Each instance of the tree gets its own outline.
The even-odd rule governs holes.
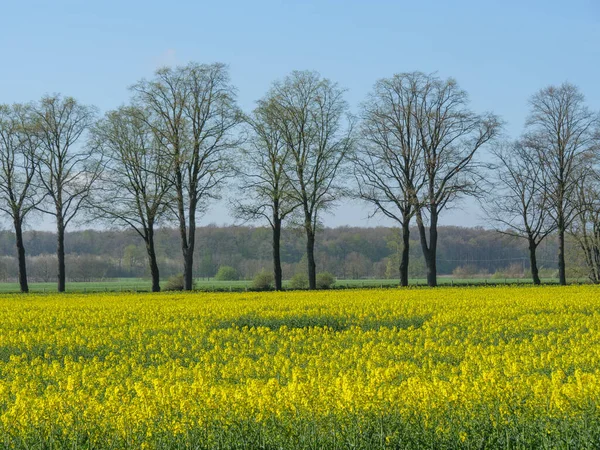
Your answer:
[[[239,139],[232,131],[242,118],[235,102],[235,88],[230,84],[226,66],[219,64],[203,65],[191,63],[183,67],[158,69],[152,81],[142,80],[132,87],[136,103],[147,112],[147,121],[161,146],[161,151],[170,156],[173,162],[171,172],[174,193],[173,197],[174,213],[177,218],[184,264],[184,290],[191,290],[193,286],[193,266],[196,237],[196,221],[199,214],[205,211],[209,200],[219,198],[221,192],[218,188],[231,173],[231,164],[228,153],[239,144]]]
[[[539,164],[546,172],[550,212],[555,223],[559,240],[558,257],[559,281],[561,285],[566,285],[565,246],[565,234],[576,214],[574,198],[578,180],[577,175],[581,166],[594,145],[594,132],[599,120],[597,114],[591,112],[584,104],[584,97],[576,86],[565,82],[559,86],[550,86],[541,90],[530,99],[531,110],[526,124],[527,128],[526,140],[528,145],[536,155]]]
[[[427,81],[422,73],[403,73],[377,82],[373,91],[361,107],[361,143],[354,159],[354,171],[358,188],[358,197],[374,205],[376,213],[380,213],[399,223],[402,235],[402,254],[400,260],[400,286],[408,286],[408,276],[410,229],[410,223],[417,209],[415,200],[424,180],[424,168],[419,137],[415,121],[419,99],[420,86]]]
[[[66,279],[64,238],[66,228],[79,213],[101,171],[102,165],[93,148],[82,143],[82,138],[94,122],[96,115],[96,108],[81,104],[74,99],[56,94],[44,97],[33,106],[34,125],[40,140],[40,163],[38,167],[39,179],[44,191],[47,202],[41,204],[38,209],[45,213],[55,217],[57,230],[58,288],[58,292],[64,292]]]
[[[540,243],[551,233],[556,229],[555,225],[550,216],[546,172],[537,159],[522,142],[519,141],[500,146],[493,151],[496,161],[491,181],[493,185],[493,195],[486,197],[484,208],[491,220],[499,225],[498,231],[504,234],[527,240],[528,245],[531,273],[534,284],[539,285],[540,281],[537,262],[536,251]]]
[[[198,275],[204,278],[208,278],[213,277],[217,269],[217,265],[213,261],[211,251],[205,250],[202,255],[198,268]]]
[[[578,180],[574,196],[571,200],[575,205],[575,211],[574,218],[571,222],[569,231],[581,250],[588,270],[590,280],[596,284],[600,283],[600,175],[594,162],[591,154],[591,158],[586,161],[578,172]],[[597,138],[600,139],[600,133]]]
[[[348,107],[343,98],[344,91],[328,79],[321,78],[318,73],[307,71],[295,71],[282,81],[274,83],[268,96],[273,99],[271,105],[275,111],[274,115],[277,119],[277,125],[289,154],[289,164],[285,164],[285,173],[290,183],[290,195],[294,202],[298,203],[302,213],[303,227],[307,237],[306,248],[308,270],[309,288],[316,289],[316,266],[314,253],[316,232],[320,213],[329,207],[346,192],[339,178],[340,170],[353,146],[351,119],[345,127],[342,120],[347,116]]]
[[[239,280],[239,274],[235,268],[230,266],[220,266],[215,276],[215,280],[220,281],[235,281]]]
[[[105,168],[99,180],[95,195],[89,197],[89,204],[92,210],[92,217],[102,220],[110,224],[124,225],[132,228],[144,240],[152,282],[152,292],[160,292],[160,277],[155,248],[155,227],[165,214],[168,208],[167,200],[172,184],[168,175],[172,169],[173,160],[161,150],[144,116],[144,111],[133,107],[123,107],[109,113],[94,127],[93,136],[95,147],[102,152],[105,162]]]
[[[31,125],[31,119],[30,108],[17,104],[10,106],[0,104],[0,209],[11,218],[14,227],[18,262],[18,276],[21,292],[29,292],[25,251],[23,239],[23,225],[26,218],[37,206],[41,198],[34,180],[39,160],[39,141]]]
[[[482,193],[482,164],[475,159],[476,154],[483,146],[497,137],[501,128],[501,123],[497,116],[490,113],[479,115],[468,109],[468,94],[460,88],[454,79],[443,80],[432,75],[418,74],[418,81],[414,87],[414,124],[424,169],[423,188],[415,195],[416,218],[420,241],[427,269],[428,286],[437,286],[437,262],[438,224],[440,213],[462,197]]]
[[[243,149],[239,172],[241,180],[239,190],[241,200],[234,201],[234,215],[249,220],[267,219],[272,231],[273,269],[275,289],[282,290],[282,280],[281,253],[280,249],[282,221],[300,205],[291,195],[290,181],[285,172],[285,166],[289,163],[290,147],[285,144],[282,131],[278,124],[276,99],[268,96],[260,101],[258,106],[246,120],[250,130],[250,138],[248,142],[248,147]]]

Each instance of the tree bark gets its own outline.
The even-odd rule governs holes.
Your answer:
[[[160,281],[159,268],[158,268],[153,235],[154,231],[152,228],[149,228],[146,233],[147,237],[146,242],[146,246],[148,258],[151,277],[152,283],[152,292],[160,292]]]
[[[559,238],[558,259],[559,281],[559,285],[567,285],[566,276],[565,253],[565,229],[558,229],[559,233],[558,238]]]
[[[193,254],[189,248],[183,253],[184,265],[183,270],[184,286],[184,290],[188,291],[192,290],[193,284]]]
[[[409,263],[410,227],[410,219],[404,219],[402,226],[402,245],[403,245],[400,264],[400,285],[404,287],[408,286],[408,273]]]
[[[433,287],[437,287],[437,264],[436,260],[437,256],[437,240],[438,236],[437,229],[438,216],[436,208],[431,208],[430,215],[429,242],[428,241],[425,226],[420,212],[417,213],[417,223],[419,231],[421,247],[422,249],[426,265],[427,279],[428,286]]]
[[[537,246],[533,240],[529,238],[529,249],[530,263],[531,273],[534,285],[540,285],[541,281],[539,277],[539,268],[538,270],[536,251]]]
[[[281,219],[274,217],[273,230],[273,252],[274,276],[275,290],[279,291],[282,290],[282,275],[281,260],[280,249],[281,227]]]
[[[195,202],[190,200],[190,207],[188,212],[189,216],[188,218],[189,224],[186,224],[183,191],[180,172],[177,172],[178,179],[177,190],[178,214],[182,253],[183,257],[183,270],[184,290],[189,291],[193,289],[193,260],[195,240]]]
[[[16,237],[16,244],[18,260],[18,276],[20,287],[21,292],[25,293],[29,292],[27,275],[26,264],[25,251],[22,232],[22,223],[21,218],[17,216],[14,220],[15,233]]]
[[[308,269],[309,289],[313,290],[316,289],[316,266],[314,254],[315,240],[315,235],[314,231],[307,229],[307,255]]]
[[[183,259],[183,274],[184,290],[191,290],[193,285],[193,245],[191,239],[195,231],[189,228],[186,221],[184,201],[183,168],[178,161],[175,170],[175,186],[177,201],[177,215],[179,223],[179,230],[180,234]],[[190,199],[189,220],[190,224],[194,223],[192,219],[194,217],[195,211],[192,199]],[[180,151],[177,147],[174,154],[177,161],[181,156]],[[188,240],[188,228],[190,237]]]
[[[431,287],[437,287],[437,250],[438,232],[437,228],[438,220],[438,215],[437,208],[433,207],[431,213],[431,223],[429,232],[430,236],[429,244],[430,262],[428,270],[428,285]]]
[[[188,239],[188,246],[187,251],[184,256],[184,290],[189,291],[193,290],[193,262],[194,258],[195,236],[196,229],[195,218],[196,211],[195,204],[190,206],[189,216]]]
[[[63,218],[60,210],[57,215],[57,249],[58,271],[58,286],[57,288],[58,292],[65,292],[66,284],[65,256],[64,238],[65,228]]]

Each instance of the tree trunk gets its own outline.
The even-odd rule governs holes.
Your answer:
[[[437,251],[438,229],[437,231],[438,216],[437,209],[433,206],[430,215],[431,222],[429,232],[430,236],[429,243],[429,264],[427,272],[428,285],[431,287],[437,287]]]
[[[146,246],[151,277],[152,281],[152,292],[160,292],[160,279],[154,243],[153,228],[148,228],[146,235],[147,237],[146,242]]]
[[[184,203],[183,169],[179,160],[180,155],[179,148],[175,148],[174,153],[177,163],[175,169],[175,187],[177,202],[177,213],[179,224],[179,228],[183,258],[183,278],[184,284],[183,288],[187,291],[192,290],[193,284],[193,256],[195,232],[195,215],[196,211],[194,198],[190,198],[188,215],[189,223],[189,227],[186,223],[186,219]]]
[[[560,227],[558,231],[559,233],[558,265],[559,275],[559,285],[567,285],[566,276],[565,253],[565,232],[564,227]]]
[[[192,290],[193,286],[193,253],[189,247],[185,253],[184,251],[184,264],[183,271],[184,287],[183,285],[184,290],[188,291]]]
[[[425,262],[427,273],[427,278],[429,282],[430,260],[430,256],[429,247],[427,241],[427,236],[425,226],[423,222],[421,213],[419,210],[417,213],[417,225],[419,233],[419,237],[422,251]]]
[[[426,265],[427,279],[428,286],[433,287],[437,287],[437,266],[436,262],[437,252],[437,225],[438,217],[436,209],[432,206],[430,213],[429,244],[428,241],[425,226],[423,222],[421,213],[417,211],[417,222],[419,233],[421,246]]]
[[[315,240],[315,235],[314,231],[307,229],[307,253],[308,269],[309,289],[313,290],[316,289],[316,266],[314,254]]]
[[[404,219],[402,226],[402,245],[403,245],[400,264],[400,285],[404,287],[408,286],[408,271],[409,263],[410,227],[410,219]]]
[[[535,243],[532,239],[529,239],[529,249],[530,263],[531,273],[534,285],[540,285],[541,281],[539,277],[539,272],[537,263],[536,250],[537,245]]]
[[[66,284],[65,255],[64,240],[65,229],[63,218],[59,211],[57,218],[57,249],[58,271],[58,292],[65,292]]]
[[[16,239],[16,243],[18,260],[18,276],[20,287],[21,292],[25,293],[29,292],[27,276],[26,264],[25,251],[22,233],[22,223],[21,218],[17,216],[14,221]]]
[[[181,240],[181,244],[183,259],[183,276],[184,284],[183,288],[187,291],[192,290],[193,286],[193,248],[195,236],[195,228],[188,227],[186,226],[185,217],[180,215],[179,222],[179,228]],[[190,224],[195,225],[195,221],[192,220],[190,215]],[[188,237],[188,229],[189,231],[189,240]],[[184,214],[181,211],[180,214]]]
[[[190,205],[188,231],[188,244],[187,253],[185,254],[184,269],[184,290],[189,291],[193,290],[193,264],[194,258],[195,236],[196,229],[195,220],[196,209],[195,206],[195,201]]]
[[[280,249],[281,227],[281,219],[274,217],[273,230],[273,253],[274,275],[275,290],[279,291],[282,290],[282,275],[281,260]]]

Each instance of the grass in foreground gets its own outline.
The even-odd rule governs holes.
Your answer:
[[[21,448],[297,448],[598,448],[600,441],[600,289],[593,286],[522,288],[520,287],[429,290],[382,290],[282,293],[41,295],[0,297],[0,434],[3,446]]]
[[[128,291],[147,292],[151,291],[151,283],[148,279],[140,278],[120,278],[103,281],[77,282],[67,282],[67,292],[85,293],[102,292],[123,292]],[[467,278],[463,279],[450,277],[438,277],[438,284],[442,286],[452,285],[457,286],[488,285],[524,285],[533,284],[529,278],[503,278],[499,279],[487,278]],[[200,291],[244,291],[251,288],[252,280],[222,281],[211,279],[196,279],[196,289]],[[333,289],[358,288],[384,288],[397,287],[400,282],[396,279],[341,279],[336,281]],[[55,282],[33,282],[28,284],[32,293],[48,293],[55,292],[57,287]],[[0,282],[0,293],[19,293],[19,284],[15,282]],[[427,286],[427,280],[415,278],[409,281],[410,286]],[[542,279],[542,284],[557,284],[559,279],[553,278]],[[587,282],[584,278],[568,280],[573,283]],[[284,280],[284,288],[289,288],[289,280]],[[160,283],[165,286],[166,281]]]

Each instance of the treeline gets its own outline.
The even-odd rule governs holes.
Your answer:
[[[189,290],[207,249],[201,245],[196,224],[210,202],[228,193],[234,216],[269,227],[271,236],[271,257],[274,287],[281,290],[286,265],[282,236],[285,225],[303,230],[304,262],[310,289],[316,289],[317,266],[330,265],[318,251],[321,215],[343,197],[368,202],[375,212],[394,220],[401,232],[397,245],[399,282],[404,287],[423,261],[428,286],[437,286],[437,277],[454,258],[440,259],[442,233],[438,225],[441,215],[463,197],[479,199],[500,232],[526,242],[529,266],[534,283],[540,283],[539,247],[552,235],[558,240],[556,255],[560,284],[566,284],[569,235],[582,254],[592,281],[600,282],[600,177],[597,165],[600,148],[600,118],[586,106],[577,87],[567,83],[542,89],[531,97],[523,135],[514,141],[503,136],[503,120],[493,113],[471,111],[467,93],[453,80],[419,72],[401,73],[378,81],[353,115],[338,84],[311,71],[296,71],[273,83],[252,112],[240,111],[226,65],[190,63],[184,66],[159,69],[150,80],[142,79],[130,87],[131,97],[125,105],[100,117],[96,108],[57,94],[30,103],[0,106],[0,208],[13,223],[21,291],[28,292],[27,261],[22,224],[33,210],[55,217],[58,291],[65,291],[67,265],[65,238],[68,228],[77,219],[130,229],[142,240],[153,291],[160,291],[160,227],[176,226],[183,288]]]
[[[322,228],[316,245],[316,257],[319,271],[329,272],[341,279],[398,279],[401,251],[399,230],[387,227],[367,228],[351,227]],[[521,240],[480,228],[440,227],[439,270],[441,275],[454,275],[458,277],[491,277],[495,275],[510,278],[528,276],[527,248]],[[85,230],[65,233],[67,281],[99,281],[107,279],[131,277],[150,278],[145,246],[134,232]],[[213,278],[220,267],[229,266],[235,269],[240,279],[250,280],[263,271],[272,268],[271,232],[267,227],[230,226],[226,227],[208,226],[197,228],[197,262],[194,267],[194,278]],[[26,231],[23,236],[28,252],[27,258],[30,280],[38,282],[48,282],[56,279],[57,259],[55,254],[56,232]],[[157,262],[163,278],[182,273],[182,264],[178,249],[179,238],[177,229],[157,229]],[[282,235],[282,264],[284,280],[306,270],[306,258],[304,244],[298,229],[284,229]],[[0,282],[14,281],[18,278],[16,259],[14,255],[14,233],[4,230],[0,235]],[[546,276],[556,276],[556,238],[548,240],[541,250],[540,256]],[[426,276],[425,264],[415,239],[412,243],[410,278],[422,278]],[[582,261],[571,254],[573,276],[582,277]]]

